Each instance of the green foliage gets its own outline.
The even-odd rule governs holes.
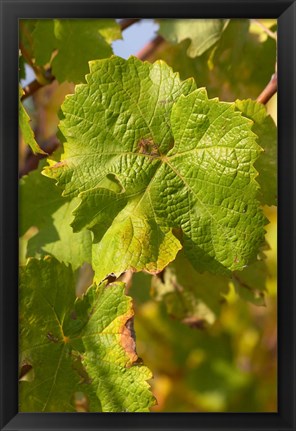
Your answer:
[[[234,272],[233,275],[232,280],[237,291],[240,296],[244,299],[256,305],[265,305],[265,299],[264,294],[266,290],[266,281],[268,272],[264,258],[262,258],[245,269],[241,272]]]
[[[38,228],[38,232],[29,239],[26,253],[27,257],[33,257],[39,254],[43,255],[50,254],[62,262],[70,263],[74,270],[78,268],[85,262],[91,262],[91,252],[92,242],[91,233],[85,229],[78,233],[74,233],[71,224],[73,217],[72,212],[79,203],[79,199],[62,198],[61,194],[61,190],[57,187],[47,178],[41,175],[41,171],[45,164],[43,161],[37,170],[33,171],[27,176],[22,178],[20,182],[20,205],[22,209],[20,219],[20,236],[24,235],[30,227],[34,227]]]
[[[246,100],[236,100],[236,108],[245,116],[254,122],[252,129],[258,137],[258,142],[264,151],[255,163],[255,167],[259,173],[257,180],[260,186],[260,200],[262,204],[273,205],[277,205],[277,128],[272,118],[267,113],[265,106],[250,99]]]
[[[149,61],[153,62],[158,59],[164,59],[174,70],[179,72],[182,80],[193,76],[198,86],[205,86],[210,97],[218,97],[224,100],[233,101],[238,98],[256,98],[267,84],[275,70],[276,58],[276,41],[269,37],[262,41],[259,33],[254,31],[248,19],[232,19],[221,35],[219,41],[200,56],[192,59],[187,52],[190,42],[188,38],[176,45],[168,42],[163,44],[149,56]]]
[[[178,43],[191,38],[191,42],[187,50],[188,57],[195,57],[201,55],[215,44],[219,40],[229,21],[228,19],[182,19],[165,19],[160,21],[160,27],[159,32],[167,41],[174,43]]]
[[[37,21],[33,19],[21,19],[19,22],[19,38],[20,50],[24,59],[28,64],[32,65],[34,56],[33,51],[33,42],[32,33],[34,30]]]
[[[277,412],[276,396],[277,392],[276,371],[277,352],[274,343],[276,331],[276,312],[275,300],[268,301],[268,308],[250,306],[245,301],[235,298],[222,306],[219,318],[214,324],[203,329],[192,328],[167,315],[163,304],[150,301],[136,305],[135,329],[139,343],[138,352],[149,367],[154,370],[155,378],[152,382],[152,389],[158,401],[158,405],[152,411],[166,412]]]
[[[21,98],[24,93],[21,87],[19,85],[19,125],[22,136],[26,144],[29,145],[34,154],[46,154],[39,146],[36,141],[34,135],[34,133],[29,123],[30,122],[30,118],[25,109],[21,101]]]
[[[51,153],[51,143],[61,142],[57,151],[40,163],[37,169],[20,179],[20,397],[20,412],[145,412],[276,411],[276,216],[277,190],[277,134],[272,109],[254,101],[274,74],[276,59],[275,20],[220,19],[216,20],[156,20],[165,39],[147,58],[151,63],[131,57],[127,60],[112,56],[111,42],[121,37],[120,26],[112,19],[73,20],[20,20],[20,78],[24,77],[26,64],[32,68],[41,89],[35,95],[30,106],[42,148]],[[21,101],[23,91],[19,90],[19,119],[21,131],[20,171],[31,171],[25,144],[30,145],[34,153],[43,152],[35,140],[28,115]],[[58,136],[50,136],[56,133],[58,115],[60,119]],[[137,352],[135,348],[134,323],[137,336]]]
[[[160,277],[154,277],[152,284],[155,299],[159,301],[164,300],[169,314],[186,324],[193,327],[203,328],[205,324],[213,324],[220,313],[220,306],[223,301],[223,297],[228,291],[228,286],[229,280],[225,277],[208,273],[200,273],[196,271],[185,257],[183,253],[179,253],[174,262],[167,267],[164,273],[163,282]]]
[[[88,401],[89,410],[116,412],[125,411],[146,411],[155,403],[146,381],[151,377],[151,372],[145,367],[136,363],[137,358],[134,341],[126,324],[133,315],[131,299],[124,294],[124,284],[114,283],[106,288],[105,285],[92,286],[80,300],[75,297],[75,281],[71,269],[49,257],[39,261],[31,258],[26,267],[21,267],[20,284],[20,365],[22,369],[30,369],[29,373],[22,376],[20,386],[20,410],[28,412],[74,412],[75,393],[83,392]]]
[[[230,283],[233,283],[239,296],[245,300],[257,305],[265,305],[265,298],[267,271],[265,260],[263,259],[256,261],[241,271],[234,271],[231,278],[220,275],[214,275],[207,272],[201,273],[197,272],[186,258],[182,252],[179,252],[174,262],[169,265],[161,276],[155,276],[152,280],[152,293],[154,298],[158,301],[163,301],[166,305],[168,313],[173,317],[192,327],[203,328],[208,325],[212,325],[220,315],[221,311],[221,306],[226,302],[225,298],[229,291]]]
[[[55,19],[53,20],[39,20],[32,34],[33,40],[33,49],[36,62],[40,67],[50,62],[52,70],[52,74],[57,78],[59,82],[66,81],[77,83],[84,81],[84,77],[88,71],[88,61],[99,58],[109,57],[112,53],[112,49],[109,44],[114,40],[121,38],[120,26],[112,19],[105,20],[99,19],[73,19],[69,20],[65,19]]]
[[[185,252],[195,267],[221,273],[242,269],[257,251],[264,237],[264,219],[256,201],[257,185],[254,180],[256,173],[252,165],[261,151],[250,128],[250,122],[236,112],[233,105],[208,99],[204,89],[195,90],[192,81],[181,82],[164,63],[160,62],[150,65],[131,58],[127,61],[115,57],[91,63],[91,73],[87,77],[87,84],[77,88],[75,95],[68,97],[62,107],[64,117],[60,124],[60,129],[67,141],[64,145],[65,151],[60,161],[45,169],[44,174],[59,181],[59,186],[64,187],[64,196],[79,196],[82,202],[75,211],[74,232],[86,227],[93,231],[95,240],[93,265],[98,282],[111,273],[117,275],[129,269],[158,272],[174,259],[181,244],[174,234],[172,229],[181,229]]]

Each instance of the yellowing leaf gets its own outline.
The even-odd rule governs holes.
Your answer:
[[[20,290],[20,369],[30,370],[30,379],[23,375],[20,384],[20,411],[25,412],[74,412],[75,393],[80,392],[86,398],[88,411],[105,411],[110,412],[131,411],[148,411],[155,401],[146,381],[151,378],[151,373],[145,366],[138,364],[134,341],[127,323],[133,315],[131,298],[125,296],[123,283],[115,283],[109,286],[103,285],[90,287],[86,294],[80,299],[75,299],[75,281],[71,269],[48,257],[43,260],[30,259],[26,267],[21,267]]]

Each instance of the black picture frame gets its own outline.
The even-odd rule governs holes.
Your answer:
[[[289,0],[186,0],[182,1],[152,0],[148,1],[130,0],[114,1],[84,0],[59,0],[43,1],[0,0],[1,26],[1,127],[1,150],[1,291],[0,313],[1,319],[1,430],[86,430],[90,429],[105,430],[216,430],[224,429],[245,430],[296,430],[295,409],[296,402],[295,395],[295,312],[296,308],[295,295],[295,184],[295,144],[296,130],[295,126],[296,56],[296,2]],[[91,18],[95,17],[146,18],[166,17],[185,18],[278,18],[278,166],[279,170],[278,185],[278,213],[279,217],[278,240],[278,333],[279,337],[278,372],[278,413],[127,413],[121,414],[107,413],[103,414],[89,413],[18,413],[18,223],[18,127],[17,123],[18,101],[18,20],[22,18],[46,18]]]

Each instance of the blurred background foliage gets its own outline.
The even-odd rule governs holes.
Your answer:
[[[129,292],[133,296],[135,305],[135,328],[138,354],[153,371],[152,389],[158,401],[158,405],[153,408],[154,411],[199,412],[277,412],[277,350],[276,251],[276,208],[266,208],[265,212],[271,222],[267,227],[267,240],[271,248],[266,251],[268,271],[266,300],[264,306],[256,306],[245,301],[236,294],[233,285],[225,296],[226,301],[222,304],[219,317],[213,325],[202,328],[191,327],[169,316],[164,304],[152,300],[150,296],[150,276],[146,274],[135,274]]]
[[[135,328],[138,354],[153,372],[152,389],[158,402],[153,411],[164,412],[277,412],[277,208],[265,206],[264,211],[270,223],[266,227],[266,237],[269,248],[265,250],[267,270],[265,301],[259,306],[241,299],[232,283],[223,291],[219,307],[219,316],[207,325],[189,325],[176,319],[151,287],[152,277],[144,273],[139,273],[128,279],[128,294],[133,297],[135,310]],[[206,87],[210,97],[217,97],[225,101],[247,98],[256,99],[268,83],[275,71],[276,57],[276,40],[267,33],[264,28],[276,35],[276,20],[231,20],[223,31],[220,41],[195,58],[188,55],[190,40],[186,39],[179,43],[163,40],[145,55],[143,59],[153,62],[157,59],[165,60],[183,79],[194,77],[198,87]],[[74,83],[65,82],[59,83],[55,80],[36,92],[24,101],[38,143],[45,151],[60,146],[56,136],[58,124],[58,113],[65,96],[74,91]],[[114,53],[126,57],[138,50],[139,39],[143,40],[143,28],[148,42],[157,28],[160,20],[145,20],[132,26],[132,37],[128,36],[128,31],[123,33],[123,40],[113,43]],[[38,166],[38,157],[29,159],[30,152],[20,136],[19,151],[20,177]],[[20,263],[26,260],[27,242],[39,231],[33,227],[20,238]],[[20,57],[20,76],[24,87],[32,76],[32,69]],[[277,117],[277,96],[273,95],[267,104],[267,110],[276,123]],[[89,282],[92,273],[86,265],[80,270],[79,283],[85,287]]]

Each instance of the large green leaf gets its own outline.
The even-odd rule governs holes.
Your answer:
[[[186,39],[190,39],[191,41],[186,53],[191,57],[200,56],[211,47],[219,40],[229,21],[228,19],[162,19],[160,23],[159,33],[167,40],[173,43],[179,43]]]
[[[62,197],[60,189],[54,185],[52,181],[40,174],[45,164],[43,160],[37,170],[33,171],[27,176],[23,177],[20,181],[20,236],[24,235],[29,228],[33,226],[38,228],[38,233],[29,239],[26,253],[27,257],[33,257],[39,254],[50,254],[57,258],[60,262],[70,263],[75,270],[85,262],[91,262],[91,255],[92,241],[91,234],[88,230],[84,229],[80,232],[74,233],[70,224],[73,220],[73,216],[72,212],[79,203],[79,198],[70,199]]]
[[[36,63],[42,65],[51,62],[52,72],[59,82],[66,81],[77,83],[84,81],[84,77],[88,70],[88,61],[100,58],[108,57],[113,53],[110,44],[113,40],[121,38],[120,26],[112,19],[56,19],[52,20],[39,20],[32,34],[34,42],[34,52]],[[57,53],[53,52],[57,49]]]
[[[264,151],[256,161],[255,166],[259,173],[259,176],[257,180],[260,185],[260,199],[263,204],[272,205],[277,205],[277,128],[272,118],[267,113],[265,106],[257,102],[250,99],[245,100],[236,100],[236,108],[245,116],[249,118],[254,122],[253,129],[259,139],[258,143],[262,147]]]
[[[40,147],[36,141],[35,138],[34,133],[30,125],[30,118],[25,109],[21,101],[21,98],[24,93],[23,89],[19,85],[19,125],[22,136],[24,140],[25,144],[29,145],[34,154],[46,154]]]
[[[154,64],[144,63],[133,57],[126,61],[117,56],[110,59],[91,62],[91,72],[87,77],[87,84],[76,87],[75,94],[67,97],[62,107],[63,117],[59,127],[66,140],[61,161],[45,168],[44,174],[57,180],[65,196],[79,196],[82,202],[75,211],[74,231],[87,227],[94,232],[93,264],[98,282],[112,272],[117,275],[128,269],[158,273],[173,259],[183,243],[186,255],[197,269],[225,273],[231,270],[241,270],[257,252],[264,237],[264,219],[256,199],[258,186],[255,180],[257,174],[253,165],[261,150],[251,129],[251,122],[235,110],[235,105],[208,99],[205,89],[196,90],[192,80],[181,82],[168,66],[161,61]]]
[[[125,296],[123,283],[115,283],[109,286],[92,286],[81,299],[76,299],[74,279],[71,269],[48,257],[43,260],[30,259],[26,267],[21,267],[20,298],[20,365],[22,372],[31,368],[30,372],[22,377],[20,383],[20,411],[25,412],[69,412],[74,411],[75,394],[82,392],[88,400],[88,410],[117,412],[124,411],[148,411],[155,401],[146,380],[151,378],[151,372],[145,367],[136,363],[137,359],[134,341],[127,323],[133,316],[131,298]]]

